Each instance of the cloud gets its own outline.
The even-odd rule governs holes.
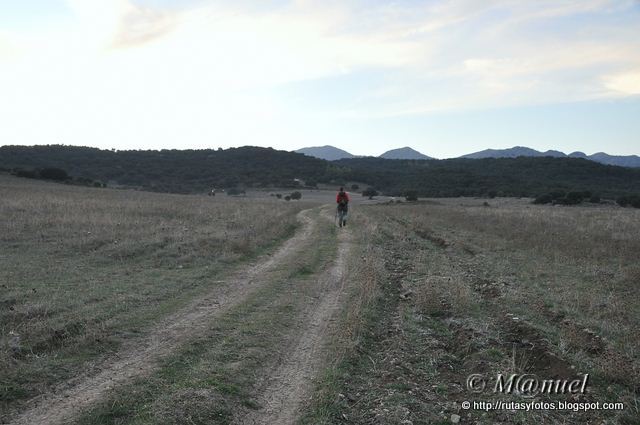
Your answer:
[[[390,25],[389,40],[408,38],[417,41],[428,49],[429,55],[388,77],[384,83],[392,88],[375,90],[355,108],[349,109],[349,114],[376,117],[423,114],[444,111],[534,105],[590,100],[620,96],[604,84],[604,77],[635,65],[640,54],[640,27],[634,26],[630,17],[640,12],[635,3],[606,0],[590,0],[523,2],[504,0],[477,2],[463,0],[454,2],[419,3],[408,12],[413,18],[400,17],[408,24],[403,31],[396,30],[403,27],[394,22]],[[386,11],[391,21],[398,14]]]
[[[630,71],[604,76],[603,81],[604,85],[609,89],[614,92],[624,96],[640,95],[640,69],[636,70]]]
[[[154,9],[135,6],[131,4],[126,4],[119,19],[118,27],[112,45],[115,48],[123,48],[137,46],[152,41],[168,34],[178,26],[178,14]]]
[[[581,0],[526,2],[510,0],[408,1],[384,2],[299,0],[287,3],[205,2],[196,7],[170,10],[140,6],[132,0],[67,0],[75,19],[61,28],[25,34],[0,34],[0,93],[0,113],[11,124],[0,128],[1,140],[21,138],[41,143],[82,140],[90,135],[106,145],[149,139],[170,146],[174,139],[223,144],[261,139],[266,143],[313,136],[315,123],[453,111],[586,100],[638,94],[637,59],[640,55],[640,28],[629,24],[620,17],[632,8],[607,0]],[[579,25],[572,19],[580,14]]]

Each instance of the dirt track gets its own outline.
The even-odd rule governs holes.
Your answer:
[[[290,353],[279,366],[266,377],[267,384],[258,399],[262,408],[238,419],[237,423],[263,425],[275,424],[284,425],[295,423],[301,406],[309,396],[312,389],[312,383],[325,358],[323,347],[331,322],[341,306],[345,288],[346,266],[351,240],[351,234],[346,227],[338,236],[339,243],[337,257],[328,272],[318,277],[318,284],[322,289],[321,301],[311,306],[305,315],[307,325],[301,330],[298,338],[290,348]]]
[[[185,343],[197,337],[204,332],[211,321],[242,302],[249,295],[268,280],[268,272],[281,264],[285,263],[300,250],[303,245],[309,243],[315,224],[306,210],[297,215],[303,226],[299,231],[272,255],[227,280],[226,284],[216,287],[205,297],[194,302],[179,312],[172,315],[161,322],[140,339],[131,341],[115,356],[101,365],[97,374],[81,376],[62,384],[51,394],[32,400],[25,411],[15,418],[11,423],[17,425],[70,423],[82,411],[104,397],[107,391],[137,378],[150,374],[158,366],[159,362]],[[314,316],[313,324],[320,329],[323,325],[324,312],[333,309],[332,296],[325,302]],[[306,355],[303,351],[294,362],[299,365],[308,363],[313,354],[306,349]],[[306,376],[290,377],[285,386],[295,382],[298,386],[307,381]],[[301,346],[316,347],[316,338],[308,341],[301,341]],[[287,406],[294,405],[294,402],[286,402]]]

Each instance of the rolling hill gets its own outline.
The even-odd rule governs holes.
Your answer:
[[[345,158],[352,158],[355,156],[348,152],[338,148],[328,145],[324,145],[326,146],[302,148],[295,151],[297,153],[298,153],[313,157],[326,160],[331,161],[337,160]]]
[[[309,182],[326,181],[329,165],[326,161],[290,152],[258,147],[245,147],[226,149],[179,150],[113,151],[87,147],[51,145],[47,146],[0,146],[0,169],[33,169],[51,167],[63,169],[73,176],[106,182],[110,186],[123,186],[162,192],[188,193],[208,191],[212,188],[251,187],[296,187],[294,179],[299,178]]]
[[[379,156],[380,158],[389,159],[401,159],[406,160],[410,159],[413,160],[417,159],[421,160],[434,159],[408,147],[390,150],[384,153]]]

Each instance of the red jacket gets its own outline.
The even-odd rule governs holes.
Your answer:
[[[336,197],[336,203],[341,203],[341,200],[346,200],[347,204],[350,200],[350,199],[347,193],[348,192],[338,192],[337,196]]]

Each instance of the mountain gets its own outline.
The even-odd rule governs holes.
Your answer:
[[[405,160],[412,159],[419,160],[434,159],[408,147],[390,150],[386,152],[379,156],[380,158],[389,159],[401,159]]]
[[[592,160],[603,164],[612,165],[622,166],[627,167],[640,167],[640,157],[636,155],[624,156],[617,156],[609,155],[603,152],[599,152],[589,156],[588,158]]]
[[[317,147],[312,147],[302,148],[295,151],[295,153],[300,153],[309,156],[326,160],[331,161],[347,158],[352,158],[355,156],[347,152],[335,147],[328,145]]]
[[[640,157],[635,155],[627,156],[617,156],[611,155],[601,152],[590,155],[577,151],[567,155],[562,152],[554,150],[549,150],[545,152],[541,152],[527,147],[516,146],[516,147],[505,149],[489,149],[461,156],[460,158],[476,159],[485,158],[514,158],[522,156],[527,157],[556,157],[560,158],[564,157],[579,158],[585,159],[608,165],[613,165],[627,167],[640,167]]]
[[[569,154],[568,156],[574,158],[578,158],[589,159],[587,155],[583,152],[577,151]]]
[[[550,150],[546,152],[542,152],[526,147],[517,146],[507,149],[488,149],[481,151],[461,156],[460,158],[478,159],[483,158],[515,158],[520,156],[535,157],[543,157],[547,156],[556,157],[565,157],[566,155],[562,152]]]

